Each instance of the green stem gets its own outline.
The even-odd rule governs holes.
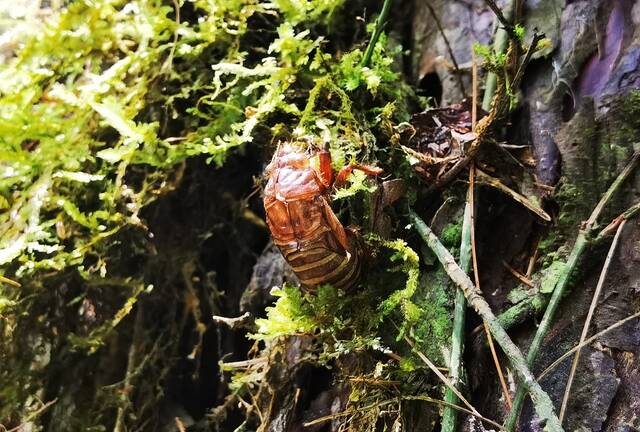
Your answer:
[[[450,373],[450,380],[454,386],[458,386],[461,380],[463,374],[462,361],[462,357],[464,349],[464,335],[466,308],[467,307],[464,293],[462,289],[457,288],[455,299],[453,329],[451,354],[449,367]],[[471,230],[473,222],[472,215],[472,203],[469,196],[466,202],[463,220],[460,253],[460,267],[467,275],[470,271],[472,259],[471,246]],[[451,405],[446,405],[443,411],[441,432],[455,432],[458,412],[459,411],[451,406],[458,403],[458,398],[451,389],[447,389],[445,396],[445,402]]]
[[[428,246],[435,254],[449,276],[463,291],[468,302],[487,324],[496,342],[500,345],[510,362],[519,379],[530,392],[534,407],[540,418],[546,421],[545,429],[549,432],[561,432],[563,429],[555,412],[553,404],[547,393],[543,391],[528,367],[525,359],[520,350],[513,342],[496,318],[489,305],[467,275],[458,265],[453,257],[432,231],[414,211],[410,209],[409,216],[413,225]]]
[[[489,72],[486,79],[485,86],[485,90],[482,103],[482,110],[487,111],[491,110],[491,105],[497,86],[497,74],[493,72]],[[508,37],[506,31],[498,28],[496,35],[495,43],[494,45],[496,53],[503,53],[507,47]]]
[[[611,262],[615,254],[617,245],[621,234],[627,221],[623,221],[619,226],[610,247],[604,264],[594,293],[591,302],[583,328],[580,339],[580,344],[586,340],[594,313],[598,304],[599,299],[610,268]],[[567,407],[571,394],[572,386],[578,366],[581,350],[577,349],[572,364],[571,370],[567,382],[560,410],[559,418],[562,421],[565,416]]]
[[[482,107],[484,111],[488,111],[491,109],[491,105],[497,86],[497,75],[493,72],[488,72],[485,84],[485,91],[483,96]],[[495,55],[499,55],[505,52],[507,48],[509,39],[509,34],[501,25],[500,19],[496,16],[496,26],[497,28],[493,46]],[[513,4],[515,0],[512,0],[505,12],[504,17],[505,21],[511,21],[513,14],[514,5]]]
[[[391,4],[391,0],[385,0],[380,14],[376,20],[375,28],[363,57],[361,64],[361,67],[368,67],[370,62],[376,45],[381,34],[390,9]]]
[[[498,321],[503,328],[508,331],[517,325],[521,324],[531,318],[539,315],[543,313],[549,299],[548,294],[537,293],[508,308],[497,316]],[[474,340],[472,345],[483,349],[487,347],[487,341],[485,333],[481,331],[483,326],[478,326],[473,332]]]

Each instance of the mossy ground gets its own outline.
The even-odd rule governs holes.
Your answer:
[[[409,108],[418,100],[391,63],[402,53],[382,34],[367,68],[360,65],[371,29],[354,16],[368,2],[199,0],[186,2],[103,0],[77,2],[43,11],[44,23],[28,17],[16,51],[0,68],[0,210],[0,263],[4,279],[0,289],[1,364],[0,422],[9,428],[20,424],[41,408],[37,400],[58,400],[46,415],[32,419],[33,427],[51,430],[133,430],[159,426],[186,364],[195,373],[216,373],[215,365],[200,364],[211,343],[223,344],[211,325],[211,314],[237,311],[236,293],[247,279],[253,253],[267,239],[250,178],[258,174],[279,140],[310,135],[330,147],[336,169],[354,160],[380,164],[392,175],[405,158],[388,144],[395,125],[409,119]],[[385,351],[385,343],[395,343],[398,331],[380,331],[382,322],[395,322],[404,335],[420,322],[419,338],[441,337],[445,329],[427,330],[424,323],[441,321],[443,299],[438,296],[419,307],[412,299],[428,294],[430,287],[419,283],[418,257],[403,241],[374,241],[382,252],[377,274],[386,282],[352,297],[325,288],[311,300],[286,287],[255,335],[262,340],[308,332],[319,337],[315,361],[327,364],[348,352]],[[374,190],[364,177],[355,174],[337,195],[343,219],[367,220],[359,202]],[[233,390],[238,396],[259,376],[235,376]],[[75,381],[60,371],[75,367],[85,377]],[[356,21],[360,38],[350,37]],[[223,398],[206,395],[209,405]],[[232,185],[225,178],[241,179]]]

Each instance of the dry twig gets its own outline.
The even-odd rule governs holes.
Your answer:
[[[474,413],[479,414],[477,410],[473,407],[454,385],[450,382],[430,360],[426,355],[417,349],[414,342],[405,335],[404,340],[409,344],[412,349],[420,358],[438,377],[447,387],[450,390]]]
[[[39,416],[51,406],[56,403],[58,399],[57,398],[45,403],[43,403],[42,406],[35,411],[30,414],[24,419],[23,423],[13,428],[5,431],[8,432],[20,432],[26,429],[26,425],[37,418]],[[0,424],[0,426],[5,427]]]
[[[518,39],[515,33],[514,28],[512,24],[508,18],[504,15],[502,11],[495,2],[494,0],[485,0],[486,3],[496,16],[496,17],[503,27],[509,36],[514,40]]]
[[[402,396],[401,400],[417,400],[431,403],[446,407],[450,407],[454,409],[468,414],[475,417],[488,424],[501,430],[505,429],[498,423],[466,408],[424,395],[415,395],[413,396]],[[304,427],[308,427],[323,423],[338,418],[347,416],[355,413],[358,411],[363,411],[388,405],[398,403],[398,399],[393,399],[384,401],[371,404],[358,410],[351,408],[339,413],[325,416],[310,421],[303,424]]]
[[[526,276],[521,273],[512,267],[505,261],[503,259],[502,263],[505,268],[516,278],[521,282],[526,285],[532,288],[534,287],[534,285],[532,281]]]
[[[471,218],[472,222],[471,227],[471,243],[472,259],[476,289],[481,292],[479,275],[475,236],[475,205],[474,192],[473,192],[476,175],[475,163],[471,163],[470,171],[471,207]],[[483,325],[494,363],[499,379],[502,391],[508,408],[511,409],[512,403],[508,388],[497,353],[493,339],[487,321],[483,320]]]
[[[545,377],[561,363],[578,350],[592,343],[602,336],[618,328],[632,320],[640,318],[640,312],[638,312],[618,321],[610,326],[592,336],[565,353],[549,365],[536,379],[540,380]]]
[[[480,170],[477,170],[478,176],[477,180],[481,183],[491,186],[512,197],[517,202],[521,204],[546,222],[550,222],[551,218],[541,207],[521,194],[513,190],[497,179],[487,174]]]
[[[466,92],[462,78],[461,72],[452,48],[443,28],[440,20],[436,14],[435,11],[429,2],[425,2],[426,5],[435,22],[447,48],[448,52],[454,67],[458,85],[462,95],[466,98]]]
[[[619,226],[608,253],[598,281],[582,331],[579,346],[586,340],[588,332],[605,280],[619,240],[620,235],[627,220],[623,220]],[[561,406],[559,417],[561,422],[563,420],[566,410],[571,391],[571,389],[577,368],[580,356],[580,347],[575,354],[568,380],[566,386]]]

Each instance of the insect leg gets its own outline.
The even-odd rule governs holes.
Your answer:
[[[351,174],[352,171],[356,169],[364,172],[368,175],[373,176],[377,176],[383,173],[383,170],[380,168],[368,165],[363,165],[355,163],[351,163],[340,170],[336,178],[334,185],[337,188],[343,186],[346,182],[347,177]]]

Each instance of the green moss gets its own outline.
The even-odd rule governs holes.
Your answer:
[[[596,119],[593,106],[587,103],[565,127],[558,135],[559,144],[567,156],[563,163],[563,175],[553,197],[560,207],[557,225],[553,227],[539,245],[546,266],[552,265],[559,255],[554,253],[559,246],[571,242],[575,237],[582,221],[586,220],[601,197],[629,159],[634,150],[633,146],[640,131],[640,91],[634,90],[609,101],[610,108],[604,120]],[[602,218],[612,217],[624,210],[624,194],[619,194],[609,205]]]
[[[444,270],[439,265],[437,270],[426,273],[421,277],[420,286],[416,295],[416,303],[421,311],[421,319],[414,325],[413,336],[419,344],[421,350],[433,361],[444,364],[443,353],[450,348],[453,319],[452,321],[453,298],[450,279]]]
[[[517,304],[530,296],[529,290],[527,286],[523,285],[519,285],[510,291],[507,297],[508,301],[513,304]]]
[[[450,223],[445,226],[440,234],[440,239],[444,246],[446,246],[448,249],[459,248],[461,240],[462,232],[462,217],[458,220]]]
[[[569,198],[575,194],[575,200],[583,200],[583,206],[591,209],[595,204],[624,165],[633,152],[633,146],[640,131],[640,91],[634,90],[622,95],[618,96],[607,103],[610,107],[603,119],[596,118],[596,114],[591,104],[585,104],[585,108],[578,113],[567,127],[567,134],[561,139],[567,139],[565,146],[570,142],[576,147],[572,150],[571,162],[564,164],[567,168],[563,174],[566,182],[574,188],[562,198]]]
[[[25,27],[15,51],[0,67],[0,274],[23,283],[21,289],[0,290],[0,354],[0,375],[9,385],[1,391],[0,422],[20,423],[28,398],[42,391],[41,371],[28,371],[40,345],[65,344],[52,350],[52,364],[72,350],[80,363],[90,355],[100,356],[107,340],[119,341],[117,329],[127,325],[149,292],[150,281],[159,278],[147,263],[159,254],[145,217],[151,203],[173,191],[180,184],[184,171],[206,160],[214,171],[249,146],[260,147],[256,153],[268,155],[279,138],[314,134],[319,144],[327,141],[340,164],[375,156],[377,143],[387,139],[378,129],[383,120],[390,131],[400,115],[406,117],[407,88],[389,66],[398,48],[379,39],[369,69],[359,67],[361,40],[353,40],[353,46],[344,46],[327,24],[351,25],[357,17],[337,14],[345,0],[262,1],[242,0],[196,0],[185,2],[122,0],[80,0],[72,2],[53,2],[45,21],[39,15]],[[259,321],[265,342],[298,331],[320,331],[339,338],[328,354],[380,346],[374,329],[381,321],[378,298],[360,294],[348,297],[324,287],[313,300],[295,297],[292,291],[283,290],[267,321]],[[112,390],[100,390],[85,410],[127,412],[124,429],[139,429],[149,418],[129,416],[134,402]],[[410,297],[418,274],[403,273],[405,261],[397,264],[397,290],[410,288],[388,314],[400,312],[401,321],[418,315]],[[162,359],[175,357],[175,340],[135,351],[158,374],[164,374]],[[372,190],[356,173],[343,201]],[[172,284],[181,279],[180,269],[167,268],[162,283]],[[95,318],[84,320],[77,308],[85,302],[98,311]],[[102,421],[77,408],[79,421]],[[60,390],[59,398],[73,402],[72,390]],[[138,379],[130,387],[145,385]],[[94,376],[92,369],[82,376]]]
[[[531,304],[536,314],[544,310],[544,309],[548,303],[548,298],[544,296],[536,296],[531,299]]]
[[[403,339],[404,334],[416,341],[417,348],[438,364],[444,364],[443,354],[449,347],[452,328],[451,312],[452,306],[452,294],[449,278],[441,267],[420,276],[417,254],[402,240],[388,241],[369,235],[368,242],[379,249],[376,253],[380,261],[380,274],[368,278],[367,288],[347,294],[341,292],[330,286],[319,287],[316,295],[302,295],[297,288],[287,287],[273,291],[279,297],[275,305],[267,309],[267,318],[257,320],[258,330],[252,337],[257,340],[274,341],[286,336],[303,334],[314,335],[319,347],[307,360],[324,365],[348,353],[362,353],[368,350],[387,350],[385,346],[402,355],[403,361],[390,369],[389,373],[407,376],[423,365],[422,361],[413,354]],[[252,372],[238,374],[234,381],[234,388],[239,388],[263,377]]]
[[[543,271],[539,289],[541,293],[549,294],[553,292],[554,289],[557,282],[566,270],[567,266],[564,261],[554,261],[545,269]]]
[[[616,109],[617,115],[622,121],[618,124],[615,125],[619,135],[616,137],[623,142],[632,142],[637,140],[637,132],[640,128],[640,90],[635,90],[635,89],[622,96],[614,106],[614,109]]]
[[[507,309],[498,316],[498,319],[501,325],[507,330],[521,323],[530,318],[538,315],[542,313],[548,302],[549,296],[540,294],[534,294],[536,295],[526,297],[516,304]]]

